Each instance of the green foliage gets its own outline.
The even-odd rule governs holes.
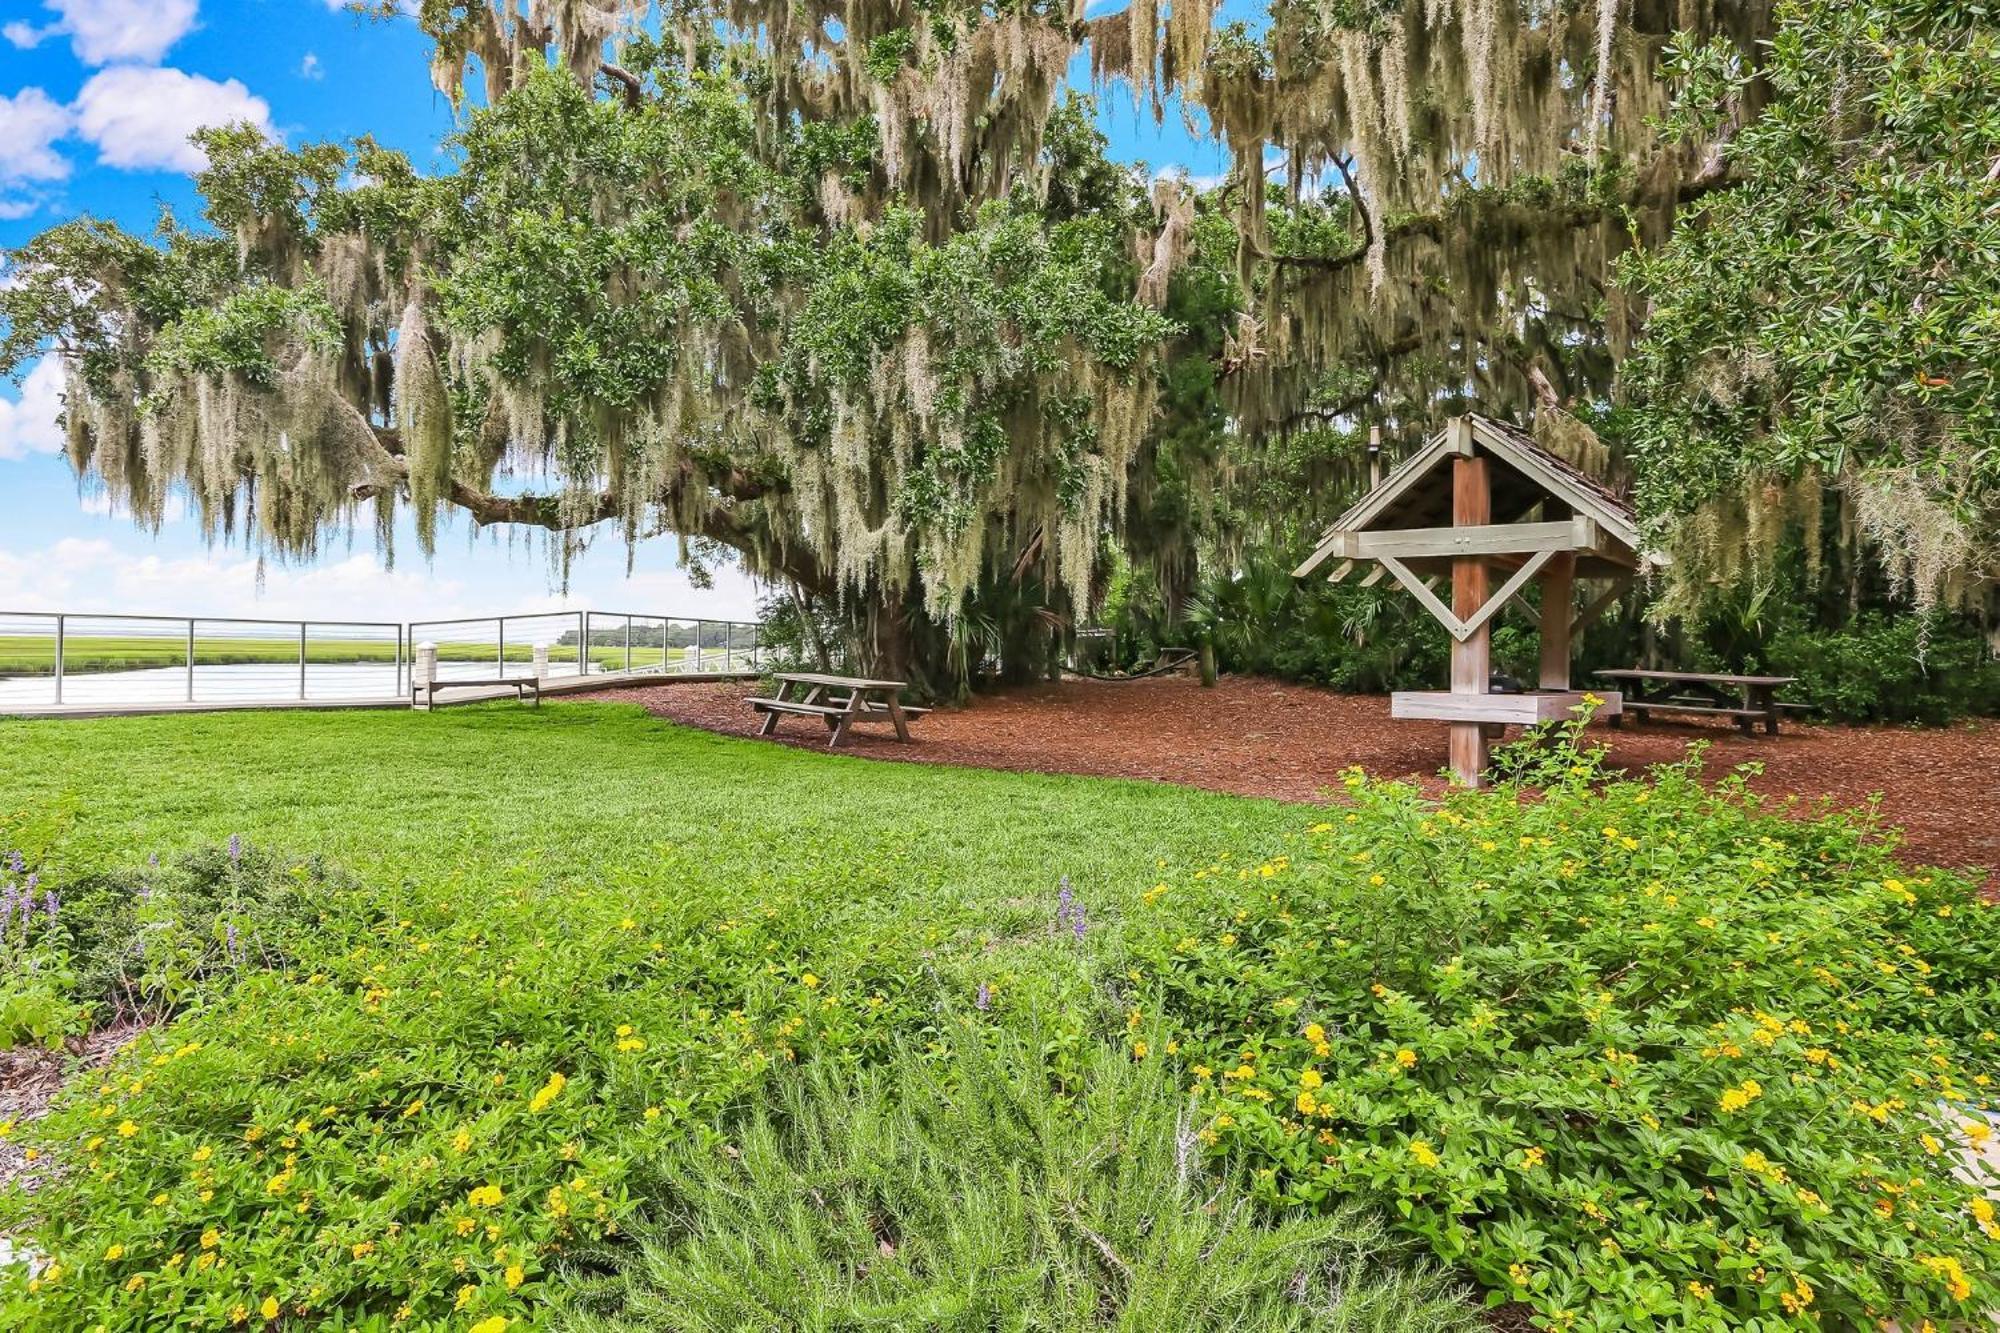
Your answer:
[[[102,882],[106,924],[77,956],[111,956],[146,920],[124,885],[225,904],[233,874],[206,845],[242,830],[253,882],[286,894],[291,862],[262,847],[337,860],[353,872],[336,892],[301,883],[312,910],[276,913],[286,933],[263,967],[184,967],[178,1017],[141,1035],[100,1080],[82,1079],[49,1117],[9,1129],[63,1168],[58,1194],[0,1193],[0,1228],[26,1230],[61,1270],[30,1293],[25,1268],[0,1270],[0,1326],[25,1330],[211,1328],[275,1300],[290,1319],[384,1330],[406,1305],[403,1327],[463,1332],[478,1320],[539,1318],[561,1255],[608,1240],[636,1212],[634,1168],[685,1144],[718,1146],[717,1117],[762,1096],[775,1069],[798,1063],[869,1064],[932,1032],[940,989],[969,1007],[981,981],[1013,1003],[1079,1016],[1050,1037],[1052,1068],[1081,1069],[1098,943],[1050,937],[1054,884],[1066,872],[1101,912],[1138,899],[1156,860],[1193,857],[1203,828],[1225,820],[1274,834],[1292,818],[1278,806],[1156,786],[883,765],[768,747],[669,727],[629,707],[571,706],[439,713],[249,714],[0,726],[0,789],[30,810],[57,810],[66,790],[88,793],[68,826],[8,835],[73,883]],[[243,915],[242,938],[268,936],[270,915]],[[131,872],[155,848],[168,868]],[[207,927],[186,914],[190,943]]]
[[[1992,163],[2000,153],[2000,30],[1987,8],[1929,0],[1794,1],[1779,6],[1780,27],[1761,74],[1773,98],[1764,113],[1749,118],[1736,93],[1742,77],[1725,52],[1683,44],[1669,65],[1684,81],[1679,126],[1748,119],[1726,153],[1729,188],[1702,197],[1662,247],[1632,254],[1624,275],[1651,303],[1642,341],[1621,372],[1622,392],[1634,408],[1631,444],[1639,472],[1638,498],[1652,530],[1667,535],[1682,516],[1778,477],[1887,489],[1900,504],[1926,510],[1863,522],[1925,599],[1991,560],[2000,480],[2000,414],[1993,312],[2000,307],[2000,214],[1992,208]]]
[[[1985,636],[1963,619],[1938,615],[1933,625],[1916,616],[1869,613],[1836,631],[1789,627],[1772,636],[1765,658],[1774,671],[1800,677],[1797,684],[1786,689],[1785,698],[1807,705],[1822,717],[1849,721],[1913,722],[1936,725],[1968,717],[2000,717],[2000,666]]]
[[[675,1145],[645,1171],[651,1219],[639,1228],[640,1257],[614,1256],[618,1277],[568,1294],[555,1322],[578,1333],[649,1329],[721,1333],[747,1328],[995,1330],[1466,1330],[1474,1325],[1470,1307],[1442,1281],[1416,1271],[1386,1244],[1380,1222],[1352,1210],[1269,1223],[1242,1195],[1241,1182],[1206,1170],[1169,1066],[1093,1041],[1073,1074],[1054,1076],[1033,1039],[979,1025],[954,1031],[942,1056],[905,1049],[891,1063],[856,1075],[817,1065],[783,1075],[721,1148],[709,1141]]]
[[[1553,1328],[1734,1327],[1808,1319],[1853,1328],[1884,1319],[1976,1320],[2000,1298],[2000,1229],[1988,1200],[1993,1075],[2000,1070],[2000,973],[1989,947],[1993,907],[1960,879],[1902,871],[1856,818],[1774,819],[1735,777],[1705,789],[1695,760],[1639,781],[1605,782],[1570,734],[1526,766],[1550,786],[1533,801],[1515,788],[1428,801],[1409,787],[1349,777],[1346,808],[1282,848],[1223,839],[1207,866],[1156,891],[1152,916],[1127,928],[1204,1108],[1207,1141],[1258,1169],[1264,1198],[1305,1209],[1371,1200],[1442,1259],[1470,1270],[1495,1302],[1520,1299]]]

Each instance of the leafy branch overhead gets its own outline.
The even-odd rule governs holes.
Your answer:
[[[64,357],[71,461],[155,521],[170,487],[185,486],[211,536],[244,529],[279,555],[302,555],[367,512],[385,543],[405,503],[427,548],[441,512],[549,530],[559,562],[606,520],[633,542],[662,531],[737,550],[751,571],[856,611],[858,650],[900,666],[976,614],[1056,626],[1091,610],[1120,554],[1183,586],[1198,547],[1225,561],[1243,540],[1299,522],[1296,506],[1234,512],[1272,434],[1380,423],[1405,440],[1469,399],[1491,410],[1601,406],[1646,310],[1614,266],[1637,244],[1636,285],[1659,301],[1675,264],[1674,214],[1730,194],[1786,121],[1762,114],[1779,82],[1751,76],[1781,15],[1770,6],[1607,0],[1276,0],[1258,33],[1198,0],[1087,15],[1075,0],[775,4],[759,0],[422,0],[416,19],[435,44],[432,77],[462,114],[435,176],[371,142],[286,148],[243,126],[203,131],[205,227],[166,218],[151,239],[87,218],[51,230],[13,254],[0,371],[52,344]],[[1157,114],[1199,108],[1234,160],[1218,189],[1111,164],[1089,100],[1065,89],[1077,57]],[[1334,449],[1329,479],[1350,486],[1358,450]],[[1691,497],[1651,488],[1664,513]]]

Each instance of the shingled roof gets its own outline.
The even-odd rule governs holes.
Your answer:
[[[1643,554],[1637,520],[1630,503],[1611,488],[1543,447],[1519,427],[1470,413],[1464,419],[1472,451],[1491,459],[1492,523],[1517,523],[1539,512],[1545,519],[1576,516],[1593,520],[1605,540],[1601,551],[1579,554],[1578,577],[1631,571],[1637,564],[1659,561]],[[1451,469],[1446,465],[1455,454],[1454,433],[1449,424],[1329,526],[1312,555],[1294,572],[1302,578],[1341,551],[1349,534],[1405,529],[1447,527],[1451,524]]]

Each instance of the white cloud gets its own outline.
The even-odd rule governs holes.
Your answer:
[[[0,397],[0,460],[22,459],[32,454],[59,452],[63,445],[63,433],[57,421],[62,406],[61,395],[65,377],[58,356],[50,355],[37,362],[24,379],[17,402]]]
[[[30,50],[52,36],[68,35],[78,60],[93,66],[125,61],[148,63],[159,61],[170,47],[195,26],[199,0],[44,0],[44,8],[55,11],[56,20],[38,28],[21,19],[0,30],[13,45]]]
[[[83,513],[130,521],[130,511],[122,500],[107,490],[84,495],[79,504]],[[177,492],[170,492],[165,498],[161,517],[163,523],[176,523],[187,516],[187,504],[185,498]]]
[[[300,76],[309,80],[322,80],[326,76],[322,63],[316,53],[308,51],[304,56],[299,69]]]
[[[41,200],[31,188],[23,195],[22,188],[66,179],[72,164],[54,146],[72,127],[71,113],[39,87],[27,87],[12,96],[0,95],[0,218],[23,218],[38,209]]]
[[[197,129],[245,120],[269,132],[270,106],[235,79],[220,82],[174,69],[122,66],[99,72],[84,85],[75,105],[77,132],[98,147],[101,162],[117,168],[195,171],[207,165],[205,155],[187,139]]]

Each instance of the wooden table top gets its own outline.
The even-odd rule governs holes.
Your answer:
[[[1632,668],[1599,670],[1592,674],[1609,679],[1645,679],[1759,686],[1777,686],[1795,683],[1798,678],[1790,676],[1771,676],[1689,672]]]
[[[781,681],[840,688],[863,689],[903,689],[908,682],[847,677],[827,674],[802,672],[790,673],[774,673],[774,678]]]

